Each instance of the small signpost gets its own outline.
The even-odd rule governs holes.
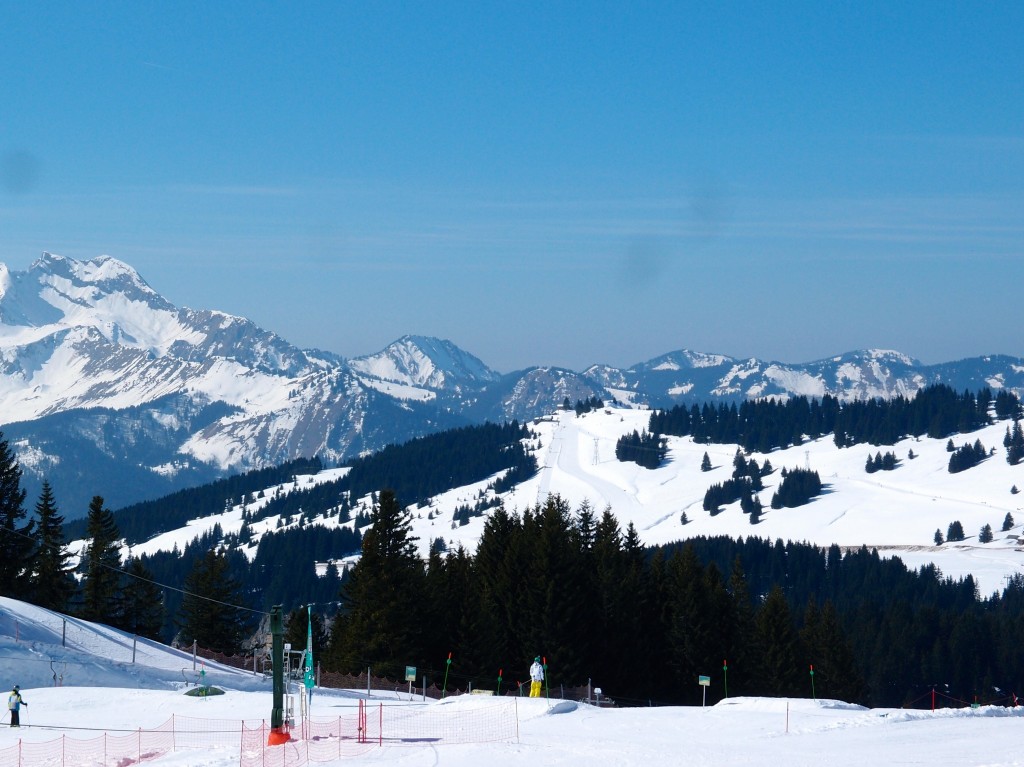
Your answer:
[[[417,668],[414,666],[405,666],[405,678],[409,683],[409,689],[410,701],[412,698],[412,687],[414,682],[416,678]]]
[[[699,685],[702,687],[702,707],[706,706],[706,693],[711,681],[709,676],[700,675],[698,678]]]

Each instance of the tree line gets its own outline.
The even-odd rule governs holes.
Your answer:
[[[991,418],[1019,420],[1024,413],[1019,398],[1013,393],[1001,389],[994,397],[988,388],[976,393],[958,392],[943,383],[925,387],[910,399],[901,395],[885,400],[878,398],[843,403],[831,394],[820,399],[797,396],[784,401],[773,399],[745,401],[739,404],[677,406],[652,412],[647,429],[653,434],[691,437],[698,443],[738,444],[744,451],[765,453],[801,444],[805,438],[815,439],[832,433],[836,446],[847,447],[859,444],[891,445],[908,436],[944,438],[956,433],[968,433],[991,423]],[[1020,437],[1021,451],[1024,456],[1024,437]]]
[[[323,663],[330,669],[352,673],[367,667],[399,679],[404,666],[415,665],[438,682],[451,652],[451,677],[493,690],[500,668],[507,683],[525,680],[529,659],[541,654],[548,660],[550,684],[580,685],[590,680],[621,701],[699,702],[698,674],[712,674],[718,696],[727,682],[730,695],[810,696],[809,668],[813,665],[817,695],[877,706],[899,706],[913,701],[927,686],[936,682],[963,701],[997,699],[997,690],[1024,690],[1024,661],[1009,640],[1020,627],[1024,579],[1013,579],[1002,594],[980,599],[973,579],[948,580],[932,565],[910,572],[899,559],[884,559],[865,548],[852,551],[757,539],[700,538],[651,550],[642,548],[632,524],[622,531],[609,508],[599,515],[585,503],[574,511],[557,495],[519,514],[498,507],[488,519],[475,556],[461,549],[420,559],[410,535],[410,516],[391,492],[382,492],[363,544],[363,556],[342,588],[342,605],[324,649]]]

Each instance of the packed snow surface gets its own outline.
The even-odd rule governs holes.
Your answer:
[[[499,742],[457,744],[429,743],[375,746],[360,755],[319,763],[329,765],[375,764],[452,767],[591,764],[637,767],[657,765],[709,766],[784,764],[788,767],[903,765],[1007,767],[1024,764],[1017,736],[1021,728],[1022,709],[992,707],[929,710],[867,709],[839,701],[734,697],[706,707],[601,708],[569,701],[504,697],[500,702],[515,709],[517,733]],[[7,685],[19,684],[28,707],[22,710],[22,727],[15,729],[0,724],[0,754],[23,744],[60,743],[60,738],[86,740],[158,727],[172,716],[215,722],[269,720],[272,704],[270,680],[206,662],[206,682],[227,691],[221,696],[202,698],[185,696],[186,679],[195,680],[191,655],[140,639],[132,662],[133,637],[102,626],[70,619],[63,646],[64,616],[0,597],[0,671]],[[499,702],[493,697],[467,695],[432,703],[403,692],[328,691],[316,689],[310,709],[312,717],[333,717],[355,711],[361,698],[370,706],[445,707],[457,713],[485,709]],[[184,748],[145,763],[163,767],[238,767],[241,746],[225,744],[197,749]],[[62,671],[61,686],[55,686],[51,668]]]

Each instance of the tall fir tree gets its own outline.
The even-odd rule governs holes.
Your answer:
[[[242,603],[241,584],[232,573],[226,554],[222,551],[211,549],[201,558],[196,561],[185,581],[185,595],[178,613],[179,641],[183,644],[190,644],[194,641],[199,647],[227,654],[233,654],[239,651],[248,623],[246,609]]]
[[[810,684],[804,680],[802,665],[800,661],[799,639],[794,627],[790,609],[780,586],[775,585],[769,593],[757,614],[756,631],[762,654],[762,674],[763,694],[775,696],[806,696],[810,691]]]
[[[688,543],[673,554],[668,567],[670,590],[671,625],[668,636],[672,652],[672,666],[675,671],[677,681],[685,690],[688,682],[704,672],[710,659],[719,654],[722,646],[716,639],[718,632],[715,624],[723,617],[713,613],[707,580],[693,545]]]
[[[135,634],[152,639],[159,639],[164,626],[166,614],[163,589],[153,581],[153,575],[137,557],[133,557],[127,562],[120,620],[120,627]]]
[[[524,553],[522,547],[522,519],[499,505],[486,520],[473,563],[474,585],[479,594],[479,619],[477,623],[477,651],[474,658],[479,668],[493,671],[509,666],[509,683],[516,678],[509,664],[513,659],[525,657],[527,653],[525,634],[528,617],[519,606],[519,600],[523,599],[526,575],[522,566]]]
[[[523,564],[526,569],[528,641],[531,650],[522,661],[528,666],[528,658],[538,655],[548,658],[549,665],[548,683],[580,684],[589,675],[583,661],[587,656],[587,649],[595,637],[586,635],[587,613],[591,606],[585,602],[587,577],[583,570],[583,559],[573,540],[578,540],[568,502],[558,494],[549,495],[543,506],[536,507],[531,524],[524,524],[525,544],[527,558]]]
[[[20,465],[5,439],[0,434],[0,593],[6,596],[23,599],[30,595],[29,573],[35,547],[35,540],[33,536],[33,523],[21,524],[26,517],[24,503],[26,494],[20,483],[22,472]]]
[[[35,604],[55,611],[66,612],[70,601],[75,592],[76,584],[73,575],[73,567],[69,564],[70,554],[64,541],[63,516],[59,514],[50,484],[45,479],[35,509],[35,532],[37,543],[30,569],[32,599]]]
[[[813,601],[809,603],[801,636],[809,661],[809,665],[813,665],[815,673],[815,695],[854,703],[860,702],[865,692],[864,682],[857,669],[853,650],[840,626],[837,612],[832,602],[828,600],[819,611]]]
[[[755,612],[741,559],[738,553],[734,558],[728,587],[731,598],[729,618],[729,639],[723,653],[727,657],[723,659],[728,667],[727,680],[733,695],[741,695],[750,694],[759,687],[760,666],[759,661],[761,657],[755,629]]]
[[[105,507],[102,496],[94,496],[89,507],[87,519],[87,534],[89,541],[80,565],[82,572],[82,615],[85,619],[119,626],[121,613],[120,589],[121,581],[121,559],[118,541],[120,534],[112,512]]]
[[[410,515],[400,504],[391,490],[382,490],[373,509],[370,529],[363,536],[361,557],[342,590],[342,612],[335,624],[329,651],[332,664],[340,670],[355,671],[369,664],[380,673],[398,674],[411,659],[423,663],[420,629],[418,617],[423,599],[425,574],[411,531]]]

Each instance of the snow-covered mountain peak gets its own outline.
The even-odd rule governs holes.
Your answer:
[[[710,368],[723,366],[733,363],[733,359],[724,355],[699,352],[686,349],[681,349],[657,357],[639,366],[654,371],[673,371]]]
[[[82,304],[98,303],[112,295],[124,296],[128,301],[145,303],[156,309],[169,310],[175,308],[148,285],[134,268],[115,258],[104,256],[85,261],[78,261],[44,251],[41,258],[34,262],[29,270],[31,281],[39,285],[50,285],[69,299]]]
[[[496,380],[500,377],[480,360],[447,340],[423,336],[406,335],[390,344],[378,354],[351,359],[349,364],[353,370],[367,377],[414,386],[421,386],[433,389],[446,389],[466,381],[478,384]]]

